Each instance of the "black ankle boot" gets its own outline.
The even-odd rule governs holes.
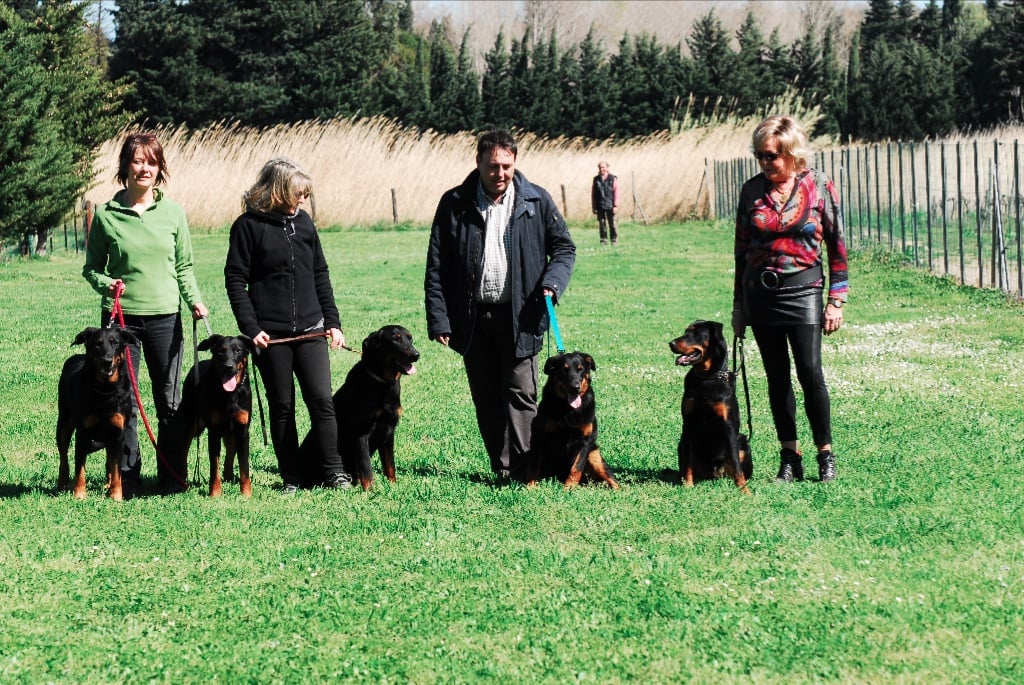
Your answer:
[[[819,469],[819,477],[821,482],[833,481],[836,477],[836,473],[835,454],[830,450],[826,450],[818,453],[817,458]]]
[[[790,483],[796,480],[801,482],[804,478],[804,470],[802,462],[802,455],[788,448],[783,448],[780,453],[780,467],[775,481]]]

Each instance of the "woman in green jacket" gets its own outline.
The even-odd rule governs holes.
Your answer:
[[[182,326],[179,302],[184,301],[196,320],[207,315],[193,270],[192,248],[188,224],[182,207],[166,198],[159,187],[169,176],[162,146],[153,133],[138,133],[127,136],[120,151],[117,181],[124,187],[108,202],[97,208],[88,236],[83,276],[102,297],[101,325],[108,325],[118,289],[126,327],[139,339],[139,344],[130,346],[131,360],[137,375],[141,351],[144,355],[153,390],[159,430],[164,430],[179,403],[182,356]],[[135,415],[128,425],[127,448],[120,465],[127,498],[137,489],[141,468]],[[158,458],[157,471],[160,490],[166,495],[186,489],[187,463],[171,463]]]

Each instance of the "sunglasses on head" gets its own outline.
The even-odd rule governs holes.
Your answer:
[[[781,156],[781,153],[771,152],[767,152],[759,151],[754,153],[755,158],[759,161],[773,162]]]

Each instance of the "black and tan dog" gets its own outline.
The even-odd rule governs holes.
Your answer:
[[[537,414],[532,425],[532,442],[527,468],[526,481],[529,486],[535,485],[539,479],[553,477],[561,481],[566,489],[574,487],[584,479],[605,481],[613,490],[620,487],[611,469],[602,457],[597,442],[598,431],[595,397],[591,381],[591,372],[597,369],[594,360],[588,353],[572,352],[551,357],[545,362],[544,371],[548,378],[543,388]]]
[[[345,381],[333,396],[338,432],[338,449],[347,472],[366,490],[372,488],[373,480],[371,458],[375,451],[379,453],[383,474],[389,481],[396,481],[394,443],[395,431],[402,414],[400,384],[401,376],[415,374],[415,365],[420,355],[407,328],[397,325],[387,325],[370,334],[363,340],[361,358],[349,371]],[[300,447],[300,453],[316,447],[315,437],[309,433]],[[307,481],[317,482],[323,475],[312,478],[307,477]],[[303,458],[302,463],[312,463],[315,459]]]
[[[750,494],[747,484],[752,475],[752,461],[747,436],[739,433],[739,408],[735,388],[735,376],[728,371],[728,349],[723,333],[723,326],[720,322],[698,320],[692,323],[682,335],[669,343],[670,348],[677,356],[676,365],[691,367],[684,378],[684,391],[681,404],[682,420],[682,432],[678,447],[679,468],[683,483],[691,487],[695,481],[722,477],[728,475],[745,494]]]
[[[85,354],[72,355],[65,362],[58,382],[58,411],[56,429],[56,442],[60,458],[57,488],[61,490],[68,489],[70,477],[68,453],[73,434],[75,439],[75,474],[73,493],[76,498],[84,499],[86,495],[85,465],[88,454],[105,447],[107,486],[110,498],[120,501],[126,496],[122,487],[120,460],[125,451],[125,429],[134,410],[131,387],[127,367],[127,345],[138,342],[133,334],[122,328],[101,328],[89,327],[80,332],[71,345],[85,344]]]
[[[208,450],[210,466],[209,495],[216,498],[222,494],[220,459],[221,443],[224,447],[223,481],[234,482],[234,464],[237,456],[240,491],[245,498],[251,496],[249,436],[252,405],[252,395],[249,373],[249,357],[256,349],[252,339],[244,335],[228,336],[214,334],[199,343],[197,350],[211,352],[211,359],[199,361],[188,373],[183,384],[182,398],[169,430],[164,431],[160,447],[168,467],[178,475],[180,482],[163,484],[165,490],[186,486],[187,458],[190,443],[206,429],[208,436]]]

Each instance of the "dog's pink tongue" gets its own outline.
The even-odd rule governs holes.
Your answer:
[[[570,406],[574,409],[579,409],[582,403],[582,395],[579,395],[570,402]]]
[[[233,375],[223,382],[222,385],[223,389],[227,392],[233,392],[237,385],[237,376]]]

